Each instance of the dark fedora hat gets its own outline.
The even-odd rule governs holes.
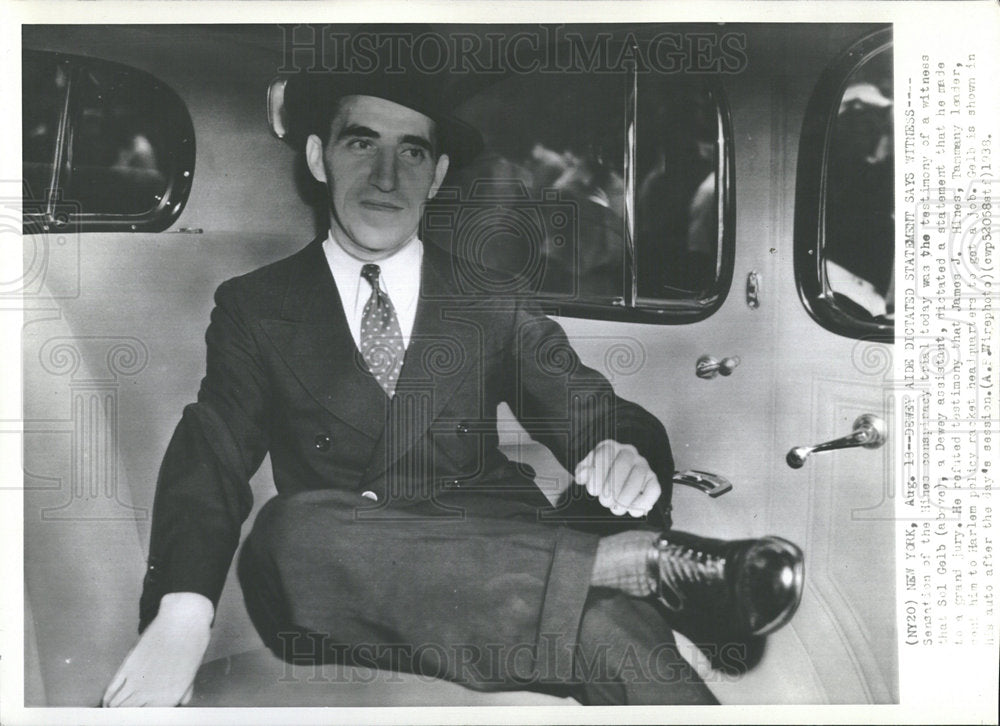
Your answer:
[[[302,71],[288,79],[285,85],[283,102],[288,123],[289,141],[301,145],[310,134],[326,135],[340,99],[348,96],[363,95],[385,99],[417,111],[434,121],[438,151],[449,156],[451,168],[457,168],[471,161],[483,149],[483,140],[479,131],[453,115],[452,110],[457,103],[453,84],[447,73],[427,73],[418,69],[377,65],[369,72],[328,72]]]

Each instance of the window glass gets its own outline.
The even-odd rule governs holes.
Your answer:
[[[894,311],[893,290],[894,220],[893,203],[893,103],[891,51],[885,50],[869,58],[850,75],[839,103],[833,127],[827,175],[823,255],[826,277],[838,303],[861,318],[892,319]]]
[[[798,162],[795,219],[795,275],[800,298],[813,319],[832,332],[850,337],[892,342],[894,335],[894,232],[893,85],[892,30],[887,28],[860,39],[826,70],[814,90],[805,113]]]
[[[25,50],[23,58],[23,170],[27,193],[34,198],[24,209],[26,230],[53,224],[72,224],[80,230],[115,229],[154,231],[166,228],[180,214],[190,189],[194,165],[194,135],[190,118],[181,99],[153,76],[130,67],[90,58]],[[58,167],[52,194],[53,166]]]
[[[518,277],[529,290],[549,299],[607,304],[621,298],[625,282],[624,201],[626,74],[540,73],[515,75],[486,89],[464,104],[462,115],[483,132],[487,150],[476,162],[448,180],[459,187],[459,224],[454,227],[456,253],[475,262]]]
[[[155,209],[164,195],[170,174],[170,155],[167,146],[170,130],[162,127],[170,117],[157,97],[156,89],[130,76],[128,71],[112,67],[83,67],[77,78],[76,110],[65,162],[65,185],[67,198],[78,201],[89,213],[141,214]]]
[[[711,313],[723,300],[728,281],[723,272],[723,113],[709,78],[622,70],[617,72],[518,73],[489,84],[463,103],[458,115],[483,132],[487,148],[475,163],[448,176],[447,188],[432,203],[425,218],[426,235],[477,266],[478,274],[489,275],[489,268],[517,277],[517,291],[557,305],[560,314],[667,323],[695,321]]]
[[[41,200],[50,186],[58,132],[68,86],[67,66],[53,55],[34,58],[34,62],[25,62],[22,101],[23,117],[22,150],[24,180],[28,186],[33,200]]]
[[[717,281],[719,256],[719,110],[712,96],[703,84],[679,79],[668,80],[653,76],[640,78],[638,93],[636,169],[637,176],[636,221],[638,292],[642,298],[663,299],[699,298],[708,295]]]

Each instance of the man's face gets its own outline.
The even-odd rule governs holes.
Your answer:
[[[343,99],[331,125],[329,141],[324,146],[318,136],[309,136],[306,147],[307,162],[314,177],[327,185],[330,197],[331,228],[334,238],[345,250],[361,259],[374,260],[389,256],[416,235],[424,202],[434,196],[443,180],[448,166],[448,156],[435,157],[433,121],[419,112],[384,99],[368,96],[351,96]]]

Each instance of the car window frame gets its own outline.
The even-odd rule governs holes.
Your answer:
[[[23,223],[25,235],[70,229],[75,232],[160,232],[170,227],[181,214],[189,198],[195,170],[196,146],[194,128],[190,113],[183,99],[166,83],[151,73],[125,64],[96,57],[25,48],[22,54],[22,63],[27,64],[31,57],[50,57],[67,66],[69,80],[59,121],[59,136],[54,148],[49,188],[29,191],[34,198],[23,200]],[[81,211],[79,203],[52,194],[52,181],[59,190],[59,176],[67,154],[65,139],[73,133],[74,110],[78,102],[73,80],[86,69],[97,67],[123,74],[140,82],[163,97],[172,112],[169,127],[176,142],[171,144],[170,152],[174,155],[174,172],[168,180],[162,197],[154,208],[138,214]],[[23,88],[22,93],[31,92]]]
[[[837,113],[845,90],[851,77],[869,58],[893,48],[893,28],[889,26],[865,35],[850,46],[826,68],[815,86],[806,108],[800,138],[797,168],[793,244],[793,265],[796,288],[801,302],[812,319],[826,330],[845,337],[887,343],[895,342],[895,327],[893,322],[867,321],[856,318],[836,303],[832,290],[826,282],[824,251],[828,169]]]
[[[638,275],[636,263],[635,221],[629,218],[629,203],[625,205],[625,216],[622,220],[626,260],[628,268],[623,295],[609,302],[569,301],[541,294],[531,296],[534,302],[551,315],[609,321],[669,325],[691,324],[706,319],[721,308],[728,296],[734,275],[736,230],[735,143],[730,107],[720,77],[707,75],[702,80],[718,111],[717,142],[719,146],[717,207],[719,236],[717,243],[717,276],[714,284],[706,295],[696,298],[671,299],[642,296],[638,294]],[[637,73],[633,68],[629,82],[633,88],[627,102],[623,132],[627,135],[625,147],[627,169],[634,170],[638,139],[634,134],[628,139],[628,129],[634,127],[637,107]],[[631,208],[635,209],[635,181],[626,179],[627,194],[633,194]]]

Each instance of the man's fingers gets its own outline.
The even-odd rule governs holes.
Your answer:
[[[126,680],[124,674],[120,671],[119,671],[108,686],[102,698],[102,706],[107,707],[123,686]]]
[[[106,690],[101,704],[109,707],[174,706],[189,702],[193,695],[193,683],[210,638],[209,626],[211,603],[206,597],[190,593],[172,593],[162,598],[160,612],[140,637]]]
[[[130,666],[137,647],[133,646],[126,655],[118,670],[106,688],[102,701],[102,705],[106,707],[110,705],[113,698],[118,695],[122,688],[128,680],[127,675],[130,670]]]
[[[159,684],[150,684],[153,690],[140,688],[133,691],[128,690],[112,701],[112,707],[122,707],[133,708],[149,706],[162,707],[174,707],[180,705],[186,705],[191,699],[193,691],[193,684],[187,690],[182,698],[178,698],[175,690],[172,696],[169,689],[165,690],[161,689]]]
[[[109,685],[104,697],[104,703],[106,707],[115,707],[121,703],[131,692],[133,688],[127,675],[128,669],[127,670],[128,661],[131,655],[131,652],[121,667],[119,671]]]
[[[614,507],[622,508],[624,514],[624,506],[631,502],[621,500],[621,492],[633,470],[635,465],[635,460],[626,449],[619,449],[607,471],[602,491],[599,497],[601,504],[610,509]]]
[[[577,464],[574,473],[576,482],[586,487],[588,493],[597,498],[601,504],[617,516],[628,513],[636,517],[644,516],[658,499],[660,493],[658,481],[646,461],[633,446],[623,444],[607,439],[602,441]]]
[[[579,462],[574,471],[574,477],[577,482],[587,488],[588,493],[594,496],[599,496],[609,466],[613,458],[615,441],[605,440],[597,445]]]
[[[633,463],[626,477],[617,483],[617,490],[613,503],[616,507],[626,510],[633,508],[633,503],[643,491],[646,482],[651,473],[646,465],[641,461],[637,463]]]
[[[120,707],[129,708],[135,708],[144,707],[150,705],[157,705],[149,695],[141,690],[130,693],[128,697],[121,702]]]
[[[654,474],[649,473],[644,482],[641,493],[637,496],[629,506],[629,513],[634,517],[640,517],[647,514],[660,498],[661,490],[658,480]]]
[[[588,486],[589,492],[589,484],[592,479],[593,469],[594,463],[595,449],[588,453],[576,466],[574,472],[574,477],[578,484]]]
[[[108,705],[113,708],[122,707],[134,694],[130,683],[126,680],[122,688],[120,688],[110,700]]]
[[[599,445],[595,450],[593,484],[587,488],[593,496],[597,497],[603,506],[609,506],[608,494],[607,490],[612,476],[611,473],[615,458],[610,451]]]

